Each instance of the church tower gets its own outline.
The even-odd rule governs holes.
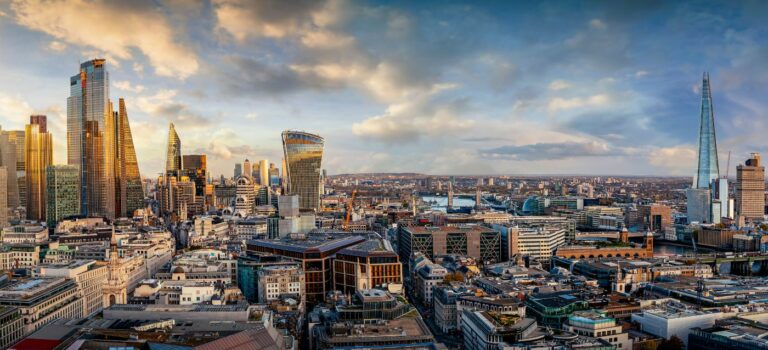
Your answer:
[[[103,287],[103,303],[104,309],[115,304],[127,304],[127,284],[124,272],[122,268],[122,263],[118,253],[116,236],[113,225],[110,246],[109,273],[109,279]]]

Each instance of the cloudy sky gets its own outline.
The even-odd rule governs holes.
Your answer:
[[[768,5],[765,1],[708,3],[636,1],[514,3],[409,2],[317,1],[179,0],[111,1],[89,0],[48,1],[0,0],[0,125],[5,129],[21,128],[30,113],[47,113],[55,139],[55,161],[65,162],[66,101],[69,77],[77,73],[79,62],[100,56],[108,59],[112,98],[125,97],[143,176],[152,176],[162,170],[169,121],[175,123],[185,153],[208,153],[212,173],[231,175],[234,162],[266,158],[280,165],[280,131],[300,128],[326,137],[325,167],[330,174],[353,172],[420,172],[434,174],[630,174],[689,175],[693,173],[702,71],[711,72],[719,146],[723,168],[728,150],[733,151],[733,166],[751,151],[767,151],[768,116]]]

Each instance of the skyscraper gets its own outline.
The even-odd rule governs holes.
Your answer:
[[[79,194],[80,174],[79,170],[76,166],[68,165],[54,165],[47,167],[46,173],[47,199],[46,220],[49,227],[54,227],[60,221],[68,217],[80,214],[79,209],[80,192]]]
[[[0,229],[8,225],[8,196],[6,195],[0,194]],[[6,188],[8,180],[7,173],[8,175],[8,167],[0,164],[0,189]]]
[[[302,209],[319,209],[321,164],[324,145],[324,139],[317,135],[299,131],[288,131],[282,133],[285,162],[285,172],[287,179],[287,195],[299,195],[299,207]]]
[[[205,196],[205,191],[207,175],[207,162],[206,155],[183,155],[183,164],[182,175],[189,177],[191,181],[195,183],[195,195],[202,198]]]
[[[236,163],[234,169],[233,177],[236,179],[241,176],[242,176],[242,164],[238,163]]]
[[[744,165],[737,165],[736,202],[736,210],[738,215],[743,216],[747,219],[762,219],[764,215],[765,199],[765,168],[760,163],[760,155],[757,153],[752,153],[749,159],[747,159]]]
[[[269,186],[269,164],[268,160],[264,159],[262,159],[259,163],[259,173],[260,185],[263,186]]]
[[[78,166],[80,173],[80,211],[82,215],[91,216],[105,215],[105,211],[106,165],[104,158],[104,125],[109,106],[109,80],[105,59],[95,59],[81,63],[79,73],[70,78],[70,95],[67,100],[67,154],[68,164]]]
[[[694,177],[693,188],[709,188],[714,180],[719,177],[719,170],[713,107],[710,82],[709,73],[704,73],[702,85],[702,95],[700,121],[700,125],[698,139],[698,162],[697,171]]]
[[[8,141],[14,145],[16,153],[15,157],[16,161],[16,166],[8,169],[15,169],[18,192],[19,203],[18,205],[22,207],[26,207],[26,180],[25,143],[24,138],[25,134],[25,130],[14,130],[3,132],[8,136]]]
[[[27,186],[27,218],[31,220],[45,220],[46,216],[46,170],[48,166],[52,164],[53,155],[52,138],[51,134],[46,132],[41,132],[41,124],[28,124],[25,128],[25,159],[27,170],[26,182]],[[43,124],[46,118],[42,118]]]
[[[18,187],[16,167],[17,167],[16,153],[16,145],[10,138],[11,133],[0,130],[0,166],[4,166],[6,169],[6,187],[0,187],[0,189],[5,189],[5,195],[0,195],[0,197],[5,197],[7,208],[14,209],[20,205],[19,191]]]
[[[712,209],[712,187],[718,186],[716,182],[719,176],[719,171],[713,108],[712,98],[709,74],[704,72],[702,86],[702,94],[698,140],[698,155],[697,170],[694,176],[692,187],[686,190],[688,222],[709,223],[720,217],[722,210],[722,203],[717,203],[716,214]]]
[[[121,216],[131,216],[135,210],[140,209],[144,207],[144,192],[134,145],[130,126],[124,100],[120,97],[119,102],[118,116],[119,120],[118,126],[119,134],[119,153],[121,170],[119,175],[121,179],[120,183],[121,193]]]
[[[180,139],[176,131],[173,123],[170,123],[169,129],[169,133],[167,149],[166,166],[166,176],[178,177],[182,168],[181,143]]]
[[[251,178],[253,177],[252,171],[252,167],[250,161],[246,158],[243,164],[243,175],[248,177]]]

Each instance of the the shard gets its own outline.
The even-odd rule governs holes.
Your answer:
[[[715,129],[711,89],[709,75],[708,73],[704,73],[702,85],[702,98],[701,105],[700,124],[698,140],[698,162],[697,171],[694,177],[692,188],[709,188],[712,182],[719,178],[719,171]]]

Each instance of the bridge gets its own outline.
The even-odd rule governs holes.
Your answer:
[[[757,252],[749,252],[747,253],[722,253],[700,254],[697,255],[689,253],[684,255],[670,257],[672,260],[684,263],[688,265],[698,264],[706,264],[712,266],[714,271],[719,272],[727,267],[732,274],[749,276],[754,275],[768,275],[768,254],[764,254]]]

